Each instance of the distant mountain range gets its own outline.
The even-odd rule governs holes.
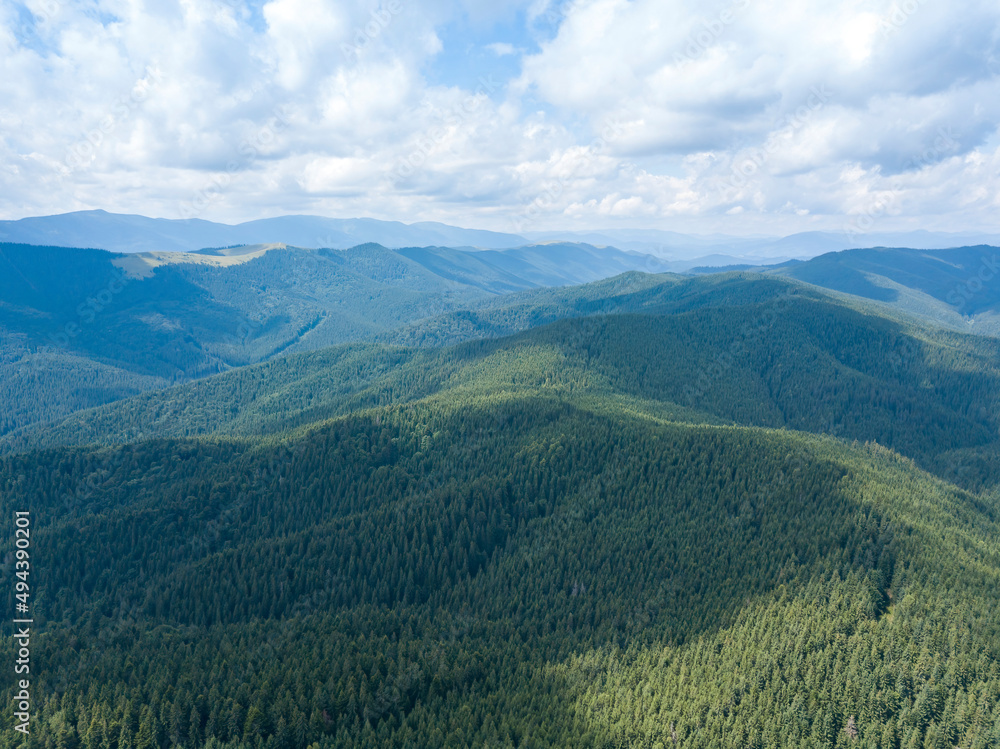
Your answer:
[[[920,250],[893,248],[858,249],[825,254],[805,262],[790,262],[764,271],[797,279],[831,291],[853,295],[945,326],[980,335],[1000,336],[1000,247],[979,245],[942,250]]]
[[[40,245],[95,248],[118,252],[137,252],[160,251],[185,252],[204,248],[251,244],[283,243],[302,247],[343,249],[371,242],[394,248],[408,246],[471,246],[496,249],[530,244],[525,238],[517,235],[460,228],[432,222],[408,224],[364,218],[354,219],[333,219],[315,216],[285,216],[246,222],[235,226],[196,219],[175,220],[111,213],[101,210],[94,210],[0,222],[0,241]]]
[[[879,232],[852,235],[842,232],[805,232],[782,237],[739,237],[723,235],[690,235],[658,230],[626,230],[590,231],[586,232],[542,232],[525,234],[532,241],[546,241],[558,238],[564,241],[584,242],[598,246],[612,245],[621,249],[647,253],[677,261],[699,260],[702,265],[718,267],[725,265],[753,265],[770,264],[791,259],[807,259],[825,253],[859,248],[880,247],[902,247],[914,249],[943,249],[984,244],[1000,245],[1000,234],[966,232],[955,233],[919,231],[903,232]]]
[[[249,245],[182,252],[111,253],[103,250],[0,244],[0,392],[7,403],[0,425],[0,435],[26,427],[39,414],[46,420],[141,392],[290,354],[354,341],[429,346],[509,334],[565,317],[604,313],[618,304],[613,290],[608,304],[575,294],[574,286],[619,277],[623,289],[678,276],[669,275],[680,263],[608,247],[552,242],[501,250],[433,246],[390,249],[371,242],[344,250],[298,248],[283,244]],[[988,245],[945,250],[871,249],[828,253],[812,259],[752,268],[756,277],[781,276],[886,315],[919,319],[962,332],[1000,337],[1000,249]]]
[[[112,253],[102,250],[0,243],[0,394],[0,434],[24,425],[28,412],[55,416],[138,392],[265,360],[281,354],[350,342],[386,340],[403,335],[408,342],[493,335],[510,330],[472,321],[471,312],[504,296],[595,281],[635,270],[662,274],[670,265],[654,257],[605,248],[555,243],[504,250],[465,250],[443,247],[415,247],[392,250],[371,242],[345,250],[296,248],[281,244],[186,252]],[[430,332],[417,333],[412,326],[442,316]],[[524,327],[548,314],[536,311]]]
[[[300,215],[269,218],[231,225],[196,219],[181,220],[152,218],[94,210],[0,222],[0,242],[55,246],[100,248],[116,252],[185,252],[207,248],[279,243],[308,248],[345,249],[370,242],[391,248],[437,246],[505,249],[546,242],[572,242],[650,254],[674,263],[672,270],[683,271],[695,266],[760,265],[813,257],[824,253],[860,247],[906,247],[916,249],[937,249],[984,244],[1000,244],[1000,234],[927,232],[923,231],[853,235],[839,232],[806,232],[783,237],[741,237],[722,235],[693,235],[661,230],[617,229],[578,232],[574,231],[527,232],[522,235],[462,228],[434,222],[405,223],[367,218],[340,219]]]

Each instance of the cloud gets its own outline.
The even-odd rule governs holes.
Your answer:
[[[517,54],[517,49],[512,44],[504,42],[497,42],[486,45],[486,48],[497,56],[500,57]]]
[[[841,227],[858,215],[877,213],[878,228],[996,229],[1000,108],[1000,7],[983,0],[948,6],[925,1],[851,0],[833,5],[815,0],[726,0],[710,7],[687,0],[523,0],[501,10],[483,0],[406,2],[272,0],[253,7],[234,0],[97,0],[85,6],[50,0],[30,0],[24,7],[0,4],[0,97],[0,214],[9,218],[93,207],[174,217],[186,214],[231,221],[290,212],[439,220],[501,229],[577,227],[607,223],[688,230],[778,232]],[[465,48],[490,51],[473,76],[428,80],[426,71],[443,53],[460,60],[455,28],[468,28]]]

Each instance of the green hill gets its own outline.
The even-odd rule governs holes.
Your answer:
[[[533,246],[510,251],[521,277],[501,268],[508,252],[485,253],[436,247],[395,251],[370,243],[344,250],[308,250],[279,244],[188,253],[154,252],[126,255],[74,248],[0,244],[0,435],[52,421],[77,410],[114,401],[134,393],[198,379],[288,353],[315,350],[342,343],[383,340],[439,316],[468,310],[498,297],[548,284],[573,284],[612,276],[628,268],[658,269],[663,265],[647,256],[579,245]],[[88,386],[80,389],[72,371],[85,370]],[[464,339],[490,333],[485,329],[465,331]],[[559,274],[553,270],[555,252],[564,266]],[[571,255],[580,256],[572,266],[564,261]]]
[[[916,460],[923,468],[973,490],[1000,484],[1000,344],[992,340],[918,329],[831,303],[785,283],[747,274],[679,282],[641,283],[616,295],[581,287],[582,301],[558,305],[559,315],[588,315],[530,328],[510,338],[470,342],[441,350],[354,345],[287,357],[160,392],[143,395],[72,416],[51,428],[14,433],[0,443],[9,451],[58,445],[119,443],[152,438],[208,435],[248,437],[276,433],[359,409],[410,401],[446,392],[541,391],[651,403],[675,419],[799,430],[882,444]],[[539,324],[555,314],[534,298],[530,320],[517,304],[494,310],[497,329]],[[617,315],[592,315],[593,309],[616,309]],[[486,315],[469,326],[481,332]]]
[[[4,459],[0,465],[5,511],[30,503],[35,520],[37,663],[43,664],[35,680],[38,745],[229,746],[653,746],[678,741],[690,746],[851,746],[855,739],[871,746],[996,745],[1000,738],[1000,616],[996,595],[1000,566],[995,506],[932,478],[883,448],[750,428],[674,424],[623,410],[610,402],[587,405],[547,394],[454,394],[358,413],[273,442],[155,441],[109,450],[66,449]]]
[[[21,427],[6,435],[0,465],[0,510],[31,509],[33,734],[26,746],[59,749],[323,749],[335,747],[816,747],[851,748],[1000,747],[1000,342],[925,327],[831,298],[796,281],[733,272],[698,278],[628,274],[587,286],[518,292],[386,332],[385,340],[297,353],[80,412],[44,428]],[[411,258],[394,267],[378,248],[339,258],[357,274],[413,285]],[[1,687],[0,746],[18,746],[10,682]],[[13,536],[2,534],[0,560],[9,581],[17,570]],[[0,644],[12,663],[16,643],[5,631]]]
[[[802,280],[822,288],[863,298],[926,320],[935,324],[981,335],[1000,337],[1000,247],[980,245],[938,250],[917,250],[901,248],[871,248],[828,253],[801,263],[789,263],[771,272]]]

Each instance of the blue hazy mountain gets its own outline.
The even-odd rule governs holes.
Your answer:
[[[587,243],[599,246],[611,245],[626,250],[648,253],[678,261],[698,259],[703,265],[767,264],[792,259],[807,259],[826,253],[866,247],[904,247],[914,249],[936,249],[988,244],[1000,244],[1000,234],[969,232],[955,233],[922,231],[857,233],[816,231],[798,233],[783,237],[741,237],[725,235],[694,235],[668,231],[644,229],[608,229],[606,230],[571,232],[527,232],[525,236],[534,241],[560,240]]]
[[[535,243],[562,242],[607,247],[649,254],[673,263],[671,270],[682,272],[694,266],[760,265],[814,257],[821,254],[861,247],[906,247],[916,249],[934,249],[1000,243],[1000,234],[926,232],[874,232],[867,234],[813,231],[785,236],[761,236],[699,235],[651,229],[611,229],[592,231],[544,231],[515,234],[462,228],[434,222],[405,223],[367,218],[340,219],[303,215],[281,216],[231,225],[196,219],[164,219],[94,210],[0,222],[0,242],[69,247],[92,247],[118,252],[188,251],[214,247],[279,243],[300,247],[344,249],[371,242],[391,248],[436,246],[507,249]]]
[[[650,256],[582,245],[554,244],[526,246],[504,251],[421,246],[392,250],[372,242],[345,249],[305,249],[281,245],[258,245],[187,252],[113,253],[103,250],[0,243],[0,433],[128,395],[262,361],[283,354],[351,342],[372,341],[409,329],[432,317],[448,320],[428,337],[484,335],[488,328],[464,320],[460,315],[508,294],[598,281],[632,270],[660,273],[669,270],[668,264]]]
[[[837,292],[849,294],[948,326],[985,335],[1000,335],[1000,248],[988,244],[939,250],[918,250],[907,248],[870,248],[823,254],[804,262],[790,262],[770,271]]]
[[[460,228],[431,222],[413,224],[364,218],[352,219],[335,219],[316,216],[283,216],[230,225],[198,219],[167,219],[109,213],[102,209],[0,222],[0,242],[72,247],[92,247],[118,252],[185,251],[242,244],[284,243],[301,247],[343,249],[371,242],[393,247],[439,245],[505,248],[529,244],[526,239],[518,235]]]

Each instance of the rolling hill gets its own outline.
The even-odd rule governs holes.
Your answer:
[[[830,290],[863,298],[922,318],[934,324],[982,335],[1000,336],[1000,247],[980,245],[943,250],[921,250],[890,248],[859,249],[825,254],[802,263],[790,263],[773,271]]]
[[[286,357],[167,390],[154,392],[72,415],[58,424],[16,431],[0,442],[6,451],[89,443],[113,444],[153,438],[202,436],[259,437],[361,409],[417,400],[454,390],[541,390],[656,404],[659,415],[680,420],[790,429],[882,444],[916,460],[925,469],[973,490],[1000,485],[1000,343],[987,339],[924,330],[838,305],[800,286],[750,273],[703,278],[640,277],[564,291],[561,305],[549,311],[536,300],[524,310],[516,306],[499,307],[462,331],[470,338],[505,328],[524,331],[511,337],[427,349],[353,345]],[[570,290],[584,297],[571,302]]]
[[[359,402],[338,417],[255,438],[146,439],[118,447],[54,448],[0,459],[3,510],[30,505],[35,519],[33,555],[62,563],[37,565],[35,615],[37,740],[62,745],[168,746],[657,746],[849,746],[993,745],[1000,740],[1000,614],[995,593],[1000,577],[996,500],[957,489],[883,446],[785,430],[718,424],[662,409],[650,396],[679,384],[659,381],[649,362],[680,357],[667,343],[687,336],[656,316],[622,315],[559,323],[520,337],[442,351],[456,369],[447,386],[419,397]],[[835,305],[807,301],[832,320],[824,334],[859,356]],[[757,395],[730,385],[734,409],[751,412]],[[871,368],[891,340],[873,335]],[[621,369],[615,391],[609,388],[612,364]],[[667,340],[648,339],[652,328],[667,329]]]
[[[312,350],[344,342],[375,340],[429,318],[475,305],[513,291],[587,282],[615,275],[626,269],[662,270],[662,264],[651,257],[583,246],[538,245],[505,252],[484,253],[431,247],[394,251],[372,243],[343,250],[307,250],[281,244],[192,253],[144,253],[124,255],[95,250],[0,244],[0,372],[3,376],[0,434],[151,388],[198,378],[290,352]],[[88,372],[86,388],[80,388],[72,373],[78,365]]]
[[[57,417],[51,404],[21,399],[27,420],[0,438],[0,505],[5,513],[31,508],[33,744],[58,749],[331,749],[335,747],[885,747],[996,747],[1000,733],[1000,341],[926,325],[886,302],[770,272],[687,277],[631,271],[581,286],[538,287],[522,268],[530,249],[498,260],[490,254],[366,245],[339,253],[290,248],[213,250],[194,263],[147,257],[93,323],[73,337],[95,347],[89,359],[34,352],[49,380],[114,381],[112,372],[87,369],[107,354],[149,372],[146,393],[123,380],[113,402]],[[303,351],[272,346],[285,322],[247,335],[267,359],[168,387],[154,367],[207,353],[210,332],[270,301],[288,317],[349,298],[366,333],[353,342]],[[119,265],[108,253],[80,251],[59,295],[45,294],[43,281],[67,256],[32,247],[4,278],[2,320],[25,341]],[[12,686],[2,686],[0,745],[14,747]],[[162,315],[160,346],[147,359],[139,312]],[[0,565],[9,578],[17,568],[13,538],[0,535]],[[571,263],[536,261],[532,274],[578,273]],[[421,301],[448,292],[455,305],[429,313]],[[4,633],[0,644],[12,659],[16,641]]]

